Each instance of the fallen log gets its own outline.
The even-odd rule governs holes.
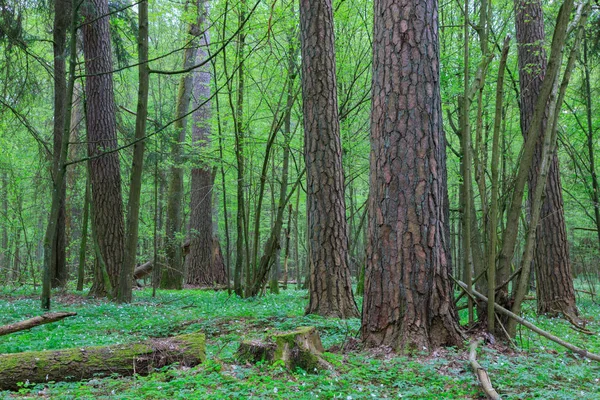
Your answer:
[[[135,268],[134,273],[134,280],[142,279],[143,278],[152,272],[153,266],[153,261],[149,261]]]
[[[266,342],[254,340],[252,341],[243,341],[240,345],[237,351],[236,356],[239,361],[255,363],[262,361],[266,361],[271,363],[282,360],[288,369],[293,370],[299,367],[308,372],[314,372],[325,369],[332,370],[333,366],[320,356],[324,350],[318,333],[314,327],[310,326],[308,327],[300,327],[295,330],[287,332],[276,333],[268,337]]]
[[[474,342],[470,345],[469,361],[484,391],[489,399],[496,400],[501,400],[500,396],[493,387],[490,379],[488,375],[486,370],[480,365],[476,359],[476,350],[478,345],[481,341],[481,339]]]
[[[29,319],[0,327],[0,336],[10,334],[16,332],[30,329],[37,326],[59,321],[63,319],[68,317],[78,315],[74,312],[58,312],[56,313],[48,313]]]
[[[544,337],[582,356],[596,361],[600,361],[600,355],[595,354],[565,341],[554,335],[541,329],[519,316],[515,314],[496,303],[494,303],[494,309],[502,314],[514,319],[517,322]],[[487,297],[473,289],[470,291],[474,296],[486,302],[487,303],[488,299]],[[464,282],[456,280],[458,284],[463,290],[467,291],[467,286]]]
[[[156,369],[175,363],[190,367],[202,363],[205,359],[205,335],[201,333],[193,333],[169,338],[151,339],[143,342],[113,345],[109,346],[65,349],[52,351],[38,351],[0,355],[0,390],[18,390],[20,382],[39,383],[54,381],[77,381],[89,378],[107,376],[117,374],[126,376],[135,374],[146,375]]]

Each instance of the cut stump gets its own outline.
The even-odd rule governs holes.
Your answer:
[[[301,368],[308,372],[315,372],[325,369],[332,370],[331,364],[324,360],[321,356],[324,350],[318,333],[315,327],[300,327],[293,331],[276,333],[269,336],[266,341],[245,341],[240,344],[237,353],[238,361],[256,363],[262,361],[272,362],[282,361],[288,369],[293,370],[297,368]]]
[[[94,377],[108,376],[114,374],[126,376],[135,374],[146,375],[154,370],[171,364],[178,363],[183,366],[191,367],[201,363],[205,360],[205,335],[201,333],[194,333],[168,338],[148,340],[140,343],[132,343],[98,347],[75,348],[51,351],[41,351],[7,354],[0,355],[0,390],[18,390],[20,382],[41,383],[52,381],[77,381]]]

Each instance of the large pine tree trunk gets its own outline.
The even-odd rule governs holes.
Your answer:
[[[562,312],[577,315],[565,223],[558,157],[554,155],[549,172],[541,214],[541,225],[538,229],[534,261],[537,280],[537,292],[538,312],[555,314]],[[545,41],[544,22],[540,0],[519,0],[516,5],[516,33],[518,45],[519,74],[521,91],[521,129],[525,136],[532,121],[535,107],[546,72],[547,62],[545,50],[543,46]],[[529,194],[534,193],[540,171],[543,133],[547,127],[547,109],[539,132],[529,176]]]
[[[187,270],[186,283],[192,285],[221,285],[226,283],[225,266],[222,257],[215,257],[216,254],[220,254],[220,250],[213,253],[213,246],[219,246],[218,239],[213,236],[213,211],[212,202],[214,177],[209,164],[202,160],[205,156],[205,151],[210,145],[211,119],[210,87],[211,75],[207,66],[195,70],[193,79],[194,107],[198,109],[193,112],[192,143],[199,152],[200,166],[193,168],[191,172],[191,190],[189,235],[190,239],[189,253],[186,258]],[[197,65],[207,59],[209,42],[209,33],[205,25],[207,9],[205,2],[201,1],[199,5],[199,29],[206,29],[200,34],[196,60]]]
[[[443,345],[460,345],[462,341],[457,314],[452,297],[451,268],[445,152],[445,137],[442,128],[441,99],[440,94],[437,0],[377,0],[375,4],[373,77],[372,86],[371,155],[369,207],[369,233],[363,310],[362,339],[370,346],[389,345],[396,349],[420,351]]]
[[[124,251],[124,220],[119,156],[117,152],[106,153],[117,148],[115,108],[112,75],[112,57],[107,0],[88,0],[82,7],[82,12],[87,22],[83,27],[83,45],[87,78],[86,83],[88,155],[93,158],[89,161],[90,180],[92,189],[93,224],[95,228],[99,251],[106,268],[112,289],[117,287]],[[93,288],[94,295],[106,295],[103,282],[96,281]]]
[[[307,313],[345,318],[358,316],[357,308],[352,294],[348,261],[348,235],[345,211],[344,182],[337,99],[333,17],[331,0],[300,0],[300,30],[301,34],[303,111],[305,138],[305,156],[307,176],[307,212],[308,216],[310,283],[309,288],[310,298]]]

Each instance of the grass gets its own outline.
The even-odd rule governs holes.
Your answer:
[[[150,290],[135,291],[134,304],[124,305],[89,299],[72,291],[54,295],[53,311],[76,311],[78,316],[0,338],[0,353],[123,343],[202,330],[207,336],[207,360],[203,365],[190,369],[166,368],[146,377],[115,377],[70,383],[53,383],[23,387],[18,393],[0,392],[0,398],[105,399],[374,399],[386,398],[437,399],[475,399],[484,398],[468,363],[465,349],[444,349],[431,356],[399,356],[388,352],[358,349],[342,352],[339,348],[357,334],[360,324],[359,319],[343,320],[302,315],[308,298],[306,291],[290,290],[256,299],[244,300],[229,296],[224,292],[184,290],[180,291],[160,291],[154,299]],[[521,350],[517,352],[500,351],[490,346],[480,346],[478,358],[483,367],[488,369],[494,386],[504,399],[600,399],[600,365],[581,358],[523,328],[516,338]],[[301,370],[287,371],[280,365],[239,365],[233,356],[240,340],[263,337],[270,331],[288,330],[304,324],[318,327],[325,349],[332,349],[324,357],[335,366],[337,373],[325,372],[311,374]],[[600,306],[587,297],[579,300],[580,312],[590,321],[587,327],[597,334],[590,336],[575,332],[563,320],[532,316],[534,304],[528,303],[524,314],[535,324],[592,352],[600,353]],[[40,314],[38,297],[26,288],[13,291],[0,289],[0,326]]]

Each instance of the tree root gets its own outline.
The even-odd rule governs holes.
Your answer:
[[[486,370],[480,365],[476,359],[476,351],[477,347],[481,341],[481,339],[477,340],[470,344],[469,361],[484,391],[489,399],[495,400],[499,400],[502,398],[500,396],[493,387],[490,379]]]

